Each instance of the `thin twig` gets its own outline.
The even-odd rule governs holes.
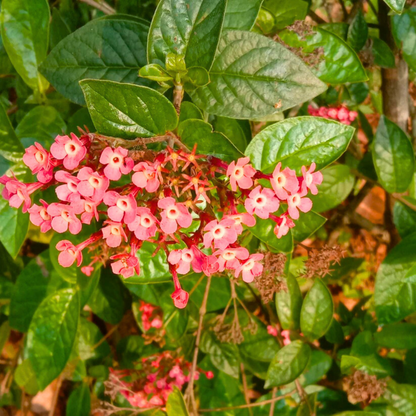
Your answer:
[[[275,402],[272,402],[270,407],[269,416],[273,416],[274,414]],[[275,386],[272,391],[272,399],[274,399],[276,395],[277,391],[277,389]]]
[[[398,194],[392,194],[392,197],[398,201],[402,203],[413,210],[415,210],[416,212],[416,205],[411,203],[402,196]]]
[[[339,0],[339,2],[343,11],[344,16],[344,20],[346,20],[348,16],[348,12],[345,5],[344,0]]]
[[[116,12],[112,7],[102,0],[97,1],[93,0],[79,0],[79,1],[89,5],[99,10],[108,15],[111,15],[116,13]]]
[[[199,413],[219,412],[239,409],[256,407],[266,405],[286,398],[292,396],[295,392],[296,394],[296,389],[284,395],[280,396],[267,400],[243,405],[228,407],[209,409],[199,409]]]
[[[309,410],[310,416],[315,416],[315,414],[312,408],[308,399],[307,394],[301,385],[298,379],[296,379],[295,382],[296,387],[299,395],[302,401],[304,401],[307,405]]]
[[[375,16],[378,16],[378,13],[375,7],[372,3],[371,0],[367,0],[367,2],[372,10]]]
[[[62,374],[58,377],[57,381],[56,388],[53,395],[52,400],[51,407],[49,412],[49,416],[54,416],[58,400],[59,393],[60,391],[64,376]]]
[[[105,340],[111,336],[113,332],[117,329],[119,325],[118,324],[114,326],[100,339],[91,349],[94,350],[100,346]]]
[[[246,404],[250,404],[250,402],[248,394],[247,378],[246,378],[244,365],[241,361],[240,365],[240,369],[242,377],[243,388],[244,396],[246,403]],[[252,412],[250,408],[249,411],[249,412],[251,416],[252,416]]]

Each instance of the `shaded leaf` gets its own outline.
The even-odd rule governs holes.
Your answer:
[[[399,234],[403,238],[404,238],[416,231],[416,212],[410,208],[406,205],[399,201],[396,201],[394,205],[393,212],[393,220]]]
[[[406,3],[406,0],[384,0],[387,5],[395,12],[399,14],[401,14]]]
[[[274,19],[274,31],[283,29],[287,26],[291,25],[297,20],[303,20],[306,16],[308,9],[308,2],[301,0],[282,0],[278,1],[270,0],[265,0],[263,3],[263,7],[273,15]]]
[[[0,155],[6,159],[13,162],[17,162],[21,160],[25,150],[18,138],[13,128],[5,110],[1,104],[0,107]]]
[[[299,285],[295,277],[294,278],[290,273],[285,279],[287,287],[287,291],[283,290],[278,291],[275,297],[276,311],[282,328],[286,330],[296,330],[300,328],[300,314],[303,300]]]
[[[166,405],[166,411],[168,416],[189,416],[189,415],[184,399],[180,390],[175,386],[173,392],[169,394],[168,399]]]
[[[223,26],[223,30],[251,30],[255,23],[257,17],[259,13],[263,0],[228,0],[226,5],[226,9],[224,21]]]
[[[360,8],[351,23],[348,30],[348,37],[347,35],[348,42],[352,47],[357,52],[361,50],[365,44],[367,40],[368,34],[368,26],[366,22],[363,14]]]
[[[89,416],[90,414],[91,406],[90,391],[87,383],[83,383],[73,390],[69,396],[68,401],[66,407],[66,415]]]
[[[294,240],[301,242],[308,238],[313,234],[321,227],[325,224],[326,218],[320,215],[313,211],[310,211],[306,213],[300,213],[299,220],[295,221],[296,225],[292,230],[291,229]]]
[[[416,325],[409,323],[397,323],[384,326],[381,331],[374,334],[374,338],[377,344],[384,347],[388,348],[403,349],[409,349],[416,348]]]

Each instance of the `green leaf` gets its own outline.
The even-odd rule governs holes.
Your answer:
[[[161,82],[172,81],[173,79],[171,75],[163,68],[159,65],[155,64],[150,64],[141,68],[139,72],[139,76],[153,80],[157,82]]]
[[[405,238],[416,230],[416,212],[401,202],[396,201],[393,209],[393,221],[401,238]]]
[[[246,120],[236,120],[224,117],[216,116],[212,123],[215,131],[222,133],[229,139],[240,152],[244,152],[247,146],[247,142],[251,140],[251,128],[249,122]]]
[[[72,391],[68,399],[66,407],[66,415],[88,416],[90,415],[91,405],[90,392],[88,384],[83,383]]]
[[[204,331],[202,335],[200,347],[202,352],[209,355],[213,365],[219,370],[238,380],[240,370],[239,363],[240,359],[239,358],[237,346],[235,344],[221,343],[213,333],[209,331]]]
[[[256,22],[256,24],[253,28],[252,30],[257,33],[268,34],[270,34],[273,30],[275,23],[275,19],[272,13],[268,10],[262,7],[259,12]]]
[[[334,344],[342,344],[345,338],[343,330],[341,324],[334,318],[332,321],[331,325],[325,335],[326,340]]]
[[[1,350],[2,350],[10,335],[11,327],[10,329],[9,321],[5,321],[1,324],[0,329],[0,346]]]
[[[251,158],[251,162],[255,168],[266,173],[271,173],[274,169],[278,162],[282,162],[282,167],[290,167],[300,174],[302,166],[308,166],[315,162],[319,170],[338,159],[346,151],[354,132],[353,128],[334,121],[317,117],[304,116],[302,117],[290,118],[272,125],[266,128],[256,135],[247,148],[245,154]]]
[[[403,415],[411,415],[416,414],[416,386],[407,384],[400,384],[391,379],[387,383],[387,389],[384,395],[384,400],[397,410]]]
[[[318,214],[313,211],[309,211],[308,213],[300,213],[300,218],[295,222],[296,226],[292,230],[293,237],[295,241],[301,242],[308,238],[313,234],[321,227],[325,224],[326,218]]]
[[[395,58],[393,53],[387,43],[380,39],[376,37],[370,37],[371,41],[371,46],[375,64],[383,68],[395,68]]]
[[[146,47],[148,28],[148,24],[142,20],[115,16],[111,19],[105,18],[95,19],[68,36],[54,48],[40,67],[40,71],[63,96],[82,106],[85,102],[79,83],[82,79],[100,79],[144,85],[150,85],[148,80],[137,76],[139,69],[147,64],[146,53]]]
[[[21,160],[25,150],[18,138],[13,128],[5,110],[1,104],[0,107],[0,155],[6,159],[13,162],[17,162]]]
[[[268,38],[251,32],[239,31],[225,31],[218,46],[218,51],[210,71],[211,82],[206,86],[199,88],[190,94],[196,105],[211,114],[240,119],[253,119],[275,113],[277,108],[279,112],[289,109],[314,97],[326,90],[326,85],[319,81],[302,61],[281,45]]]
[[[202,111],[191,102],[189,101],[184,101],[181,103],[179,119],[179,124],[189,119],[198,119],[203,120]]]
[[[268,370],[265,388],[276,387],[288,384],[300,376],[305,369],[309,361],[311,354],[310,346],[298,340],[296,340],[285,346],[280,350],[277,353],[270,365]]]
[[[316,280],[304,299],[301,311],[300,323],[301,329],[304,335],[312,340],[322,337],[328,330],[331,324],[333,318],[334,308],[332,296],[326,285],[318,278]]]
[[[314,33],[302,39],[296,33],[286,30],[278,34],[284,42],[292,47],[303,48],[304,53],[312,53],[318,48],[322,47],[324,51],[321,63],[312,70],[322,81],[332,84],[342,84],[348,82],[365,82],[368,78],[365,70],[362,65],[360,60],[352,48],[338,36],[321,28],[313,28]]]
[[[163,134],[176,128],[178,121],[176,110],[170,101],[158,92],[146,87],[108,81],[92,80],[84,80],[80,82],[92,120],[98,132],[110,136],[132,139],[139,137],[150,137]]]
[[[414,154],[412,144],[406,135],[399,127],[384,116],[383,115],[380,119],[376,134],[373,143],[373,160],[377,175],[382,186],[390,193],[406,191],[412,179],[412,175],[414,171]]]
[[[58,9],[55,6],[52,11],[52,20],[50,26],[50,48],[52,49],[62,40],[66,37],[71,34],[71,30],[62,17]]]
[[[166,411],[168,416],[189,416],[189,415],[184,399],[180,390],[175,386],[173,392],[169,394],[166,406]]]
[[[164,66],[166,57],[170,53],[185,55],[186,67],[199,66],[209,70],[216,52],[223,23],[226,4],[226,0],[194,0],[188,3],[171,0],[161,0],[154,15],[149,33],[147,55],[149,63],[155,63]]]
[[[10,59],[15,69],[27,85],[33,89],[41,92],[45,91],[48,86],[47,82],[38,71],[39,64],[46,58],[48,46],[50,12],[48,4],[46,0],[3,0],[1,17],[2,25],[1,32],[4,45]]]
[[[406,0],[384,0],[387,5],[396,13],[401,14],[406,3]]]
[[[263,0],[228,0],[227,2],[225,15],[223,27],[223,30],[251,30],[255,23],[257,17],[259,13]]]
[[[349,26],[347,38],[349,43],[356,52],[360,51],[364,46],[367,40],[368,36],[368,26],[366,22],[363,14],[360,8]]]
[[[80,305],[78,292],[73,289],[61,289],[45,299],[43,301],[37,309],[30,325],[27,340],[28,355],[36,376],[41,391],[62,372],[70,356],[77,332],[79,320]]]
[[[54,269],[49,257],[49,251],[47,250],[37,257],[31,260],[18,276],[11,299],[10,306],[10,324],[12,328],[22,332],[27,332],[33,316],[36,310],[45,298],[59,289],[65,288],[69,286]]]
[[[394,15],[392,18],[392,30],[394,38],[398,47],[402,50],[403,56],[410,68],[414,71],[416,71],[416,8],[413,7],[407,10],[401,15]]]
[[[21,141],[24,147],[28,147],[36,142],[37,142],[48,148],[53,142],[56,136],[65,134],[67,130],[66,124],[59,112],[54,107],[48,106],[36,106],[25,115],[16,128],[16,135]]]
[[[332,360],[330,356],[324,352],[319,350],[312,350],[310,360],[303,373],[299,379],[300,383],[304,386],[314,384],[320,381],[330,369],[332,364]]]
[[[229,162],[237,159],[243,156],[241,152],[235,147],[227,137],[220,133],[212,131],[212,126],[204,121],[195,119],[190,119],[181,123],[178,129],[178,134],[181,138],[183,143],[189,148],[192,149],[195,144],[197,144],[197,150],[199,153],[212,155]]]
[[[276,311],[282,328],[286,330],[296,330],[300,328],[300,314],[303,300],[299,285],[295,277],[289,274],[285,280],[287,286],[287,290],[281,290],[277,292],[275,297]]]
[[[264,0],[263,7],[273,15],[275,21],[274,26],[274,30],[280,30],[292,24],[297,20],[302,20],[306,17],[308,9],[308,2],[301,0],[282,0],[278,1],[272,0]]]
[[[117,275],[113,274],[110,268],[103,268],[98,285],[95,289],[88,302],[88,304],[93,312],[104,321],[114,325],[119,323],[129,306],[130,301],[129,293]]]
[[[20,363],[16,369],[14,376],[14,380],[19,386],[25,390],[25,392],[31,395],[35,395],[39,392],[39,387],[37,382],[36,375],[33,369],[29,359],[26,359]]]
[[[187,74],[183,78],[184,88],[186,92],[192,91],[200,87],[207,85],[210,81],[209,73],[205,68],[201,67],[195,67],[188,68]]]
[[[313,203],[313,207],[314,211],[321,212],[327,211],[337,206],[345,200],[351,192],[355,183],[355,177],[350,171],[350,166],[338,164],[328,167],[322,171],[323,177],[323,182],[318,188],[318,194],[309,196]]]
[[[404,349],[409,349],[416,348],[416,324],[406,323],[393,323],[395,324],[390,324],[383,327],[381,332],[376,332],[374,335],[375,340],[379,345],[387,348]]]
[[[344,411],[346,412],[337,413],[332,416],[380,416],[380,413],[376,412],[358,411]]]

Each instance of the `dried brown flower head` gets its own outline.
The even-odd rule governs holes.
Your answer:
[[[228,343],[241,344],[244,340],[244,338],[237,314],[235,314],[233,319],[230,324],[224,322],[223,316],[218,316],[216,319],[217,322],[213,329],[214,332],[219,341],[223,343]]]
[[[330,247],[328,245],[324,245],[321,249],[312,249],[309,253],[309,257],[305,264],[305,272],[301,277],[307,278],[311,278],[314,276],[323,277],[331,273],[330,266],[335,263],[339,264],[343,256],[343,251],[340,246],[336,246]]]
[[[262,275],[258,276],[255,281],[263,302],[268,303],[273,300],[274,294],[283,290],[287,291],[287,287],[285,282],[282,278],[284,274],[284,269],[286,260],[286,256],[281,253],[278,254],[267,252],[264,258],[264,267]]]
[[[375,375],[370,375],[357,369],[354,373],[344,378],[343,385],[344,390],[347,392],[349,402],[353,404],[360,403],[367,405],[381,396],[384,392],[386,388],[386,382],[384,379],[378,380]]]

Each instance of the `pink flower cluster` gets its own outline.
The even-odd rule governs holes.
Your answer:
[[[344,106],[334,107],[326,107],[322,106],[317,108],[309,104],[308,109],[309,114],[313,116],[317,116],[329,119],[340,121],[341,123],[349,125],[357,118],[358,114],[356,111],[347,110],[349,109]]]
[[[282,339],[283,345],[285,346],[291,343],[290,336],[290,332],[287,330],[283,330],[279,332]],[[269,335],[271,335],[275,337],[277,337],[279,333],[278,329],[274,326],[270,325],[267,326],[267,331]]]
[[[79,138],[73,134],[57,137],[49,152],[37,143],[27,149],[23,159],[26,164],[38,178],[38,182],[27,184],[6,176],[0,177],[0,183],[4,184],[3,195],[14,208],[23,205],[23,212],[30,212],[30,220],[44,232],[52,228],[55,232],[78,234],[84,225],[96,220],[100,229],[77,246],[67,239],[59,242],[56,247],[60,252],[58,260],[63,267],[69,267],[76,263],[79,268],[83,262],[82,252],[86,248],[94,254],[91,263],[83,266],[81,270],[90,276],[97,262],[110,263],[113,272],[127,278],[140,274],[139,251],[145,241],[157,244],[155,254],[161,249],[166,255],[174,282],[173,302],[179,308],[185,308],[190,295],[181,288],[178,276],[193,272],[210,275],[227,271],[249,283],[262,273],[262,253],[252,254],[237,242],[245,227],[255,227],[257,219],[274,221],[274,233],[278,239],[287,234],[301,213],[312,209],[312,201],[307,196],[309,192],[315,195],[323,178],[313,162],[309,169],[302,167],[301,176],[297,176],[295,171],[278,163],[270,176],[254,169],[247,156],[229,164],[215,157],[196,154],[196,145],[190,153],[168,147],[160,152],[128,150],[121,147],[111,148],[101,136],[85,134]],[[45,189],[54,185],[59,202],[49,203],[42,199],[32,205],[31,195],[36,191]]]
[[[185,383],[189,382],[190,376],[191,363],[185,361],[183,357],[178,357],[173,353],[169,351],[164,351],[159,354],[141,359],[138,370],[118,370],[110,369],[110,381],[112,385],[118,387],[118,392],[124,396],[132,406],[143,409],[156,406],[165,406],[169,395],[173,390],[175,386],[181,390]],[[210,371],[204,372],[201,370],[195,371],[194,378],[197,380],[202,371],[208,379],[212,379],[215,375]]]

